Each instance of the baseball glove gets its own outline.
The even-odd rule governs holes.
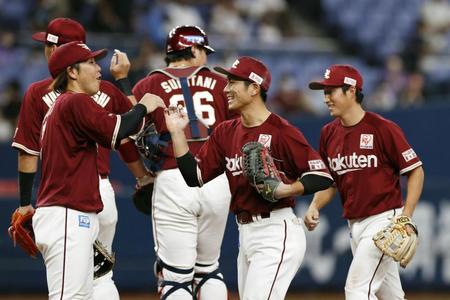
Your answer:
[[[147,175],[140,179],[139,178],[132,197],[134,205],[135,205],[136,209],[146,215],[151,215],[151,202],[154,184],[154,177]]]
[[[17,208],[12,215],[11,224],[8,230],[9,235],[13,241],[14,247],[18,244],[27,254],[36,259],[37,252],[38,254],[38,249],[35,243],[34,234],[32,226],[32,218],[35,212],[29,212],[24,215],[20,214]]]
[[[415,253],[418,244],[417,227],[409,217],[405,216],[399,216],[392,219],[391,223],[386,227],[373,236],[373,240],[376,246],[385,254],[393,258],[395,261],[400,262],[400,266],[404,268],[411,260]],[[413,229],[413,233],[406,228],[409,226]]]
[[[270,202],[278,202],[274,195],[275,192],[282,180],[279,173],[269,152],[269,149],[258,142],[249,142],[243,146],[241,150],[243,154],[243,168],[244,176],[248,179],[252,186],[254,186],[258,192],[264,199]]]
[[[114,266],[115,262],[115,257],[114,253],[110,254],[100,241],[96,240],[93,245],[94,251],[94,279],[96,279],[106,274],[112,270]]]

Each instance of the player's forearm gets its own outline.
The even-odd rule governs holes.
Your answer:
[[[30,173],[34,173],[37,171],[38,161],[39,157],[37,156],[28,154],[23,151],[19,151],[18,156],[18,170],[19,172]]]
[[[183,130],[178,130],[176,131],[170,132],[171,136],[171,140],[173,145],[173,149],[175,158],[178,158],[184,156],[189,150],[189,148],[185,134]]]
[[[409,172],[407,182],[407,193],[404,208],[402,214],[407,216],[412,217],[418,201],[422,192],[424,179],[424,172],[422,167],[419,167]]]
[[[332,200],[336,193],[336,188],[332,186],[327,189],[315,193],[312,201],[310,205],[310,206],[315,208],[315,209],[319,210],[326,206]]]
[[[328,188],[334,181],[330,178],[313,174],[309,174],[304,176],[300,179],[290,184],[281,183],[277,189],[276,194],[277,199],[288,197],[292,196],[305,195],[311,194]]]
[[[149,173],[146,169],[141,159],[139,159],[133,162],[126,163],[127,167],[136,179],[137,178],[141,178]]]

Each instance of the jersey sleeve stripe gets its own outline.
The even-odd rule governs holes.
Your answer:
[[[118,132],[120,127],[121,121],[121,117],[120,115],[116,115],[117,119],[115,128],[113,134],[111,144],[111,149],[115,149],[116,141]]]
[[[201,187],[204,185],[202,178],[201,170],[200,170],[198,166],[197,167],[197,175],[200,188]]]
[[[301,179],[304,176],[311,174],[320,176],[328,178],[334,181],[332,176],[329,174],[325,172],[322,172],[312,171],[310,172],[306,172],[302,174]]]
[[[11,146],[18,149],[22,150],[27,153],[31,155],[38,156],[40,155],[40,152],[38,151],[32,150],[18,143],[14,142],[13,142]]]
[[[408,167],[401,170],[400,171],[400,175],[402,175],[422,165],[422,162],[420,161]]]

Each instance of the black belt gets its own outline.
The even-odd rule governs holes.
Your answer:
[[[108,175],[103,175],[101,174],[99,175],[101,179],[108,179]]]
[[[239,224],[246,224],[251,223],[259,219],[271,218],[270,217],[270,212],[265,212],[258,214],[253,214],[247,211],[241,211],[237,213],[236,214],[236,219]]]

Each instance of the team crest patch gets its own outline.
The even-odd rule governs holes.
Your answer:
[[[90,220],[88,216],[84,215],[80,215],[78,216],[79,218],[79,227],[91,228],[90,227]]]
[[[360,139],[360,149],[373,149],[373,140],[374,142],[373,134],[361,134]]]
[[[413,159],[417,157],[417,156],[414,150],[410,148],[411,149],[405,150],[407,151],[402,152],[402,154],[406,162],[408,162]]]
[[[319,170],[326,169],[324,162],[321,160],[309,160],[308,162],[310,170],[314,171],[315,170]]]
[[[271,144],[272,135],[266,134],[260,134],[258,140],[259,144],[260,143],[267,148],[270,148]]]

